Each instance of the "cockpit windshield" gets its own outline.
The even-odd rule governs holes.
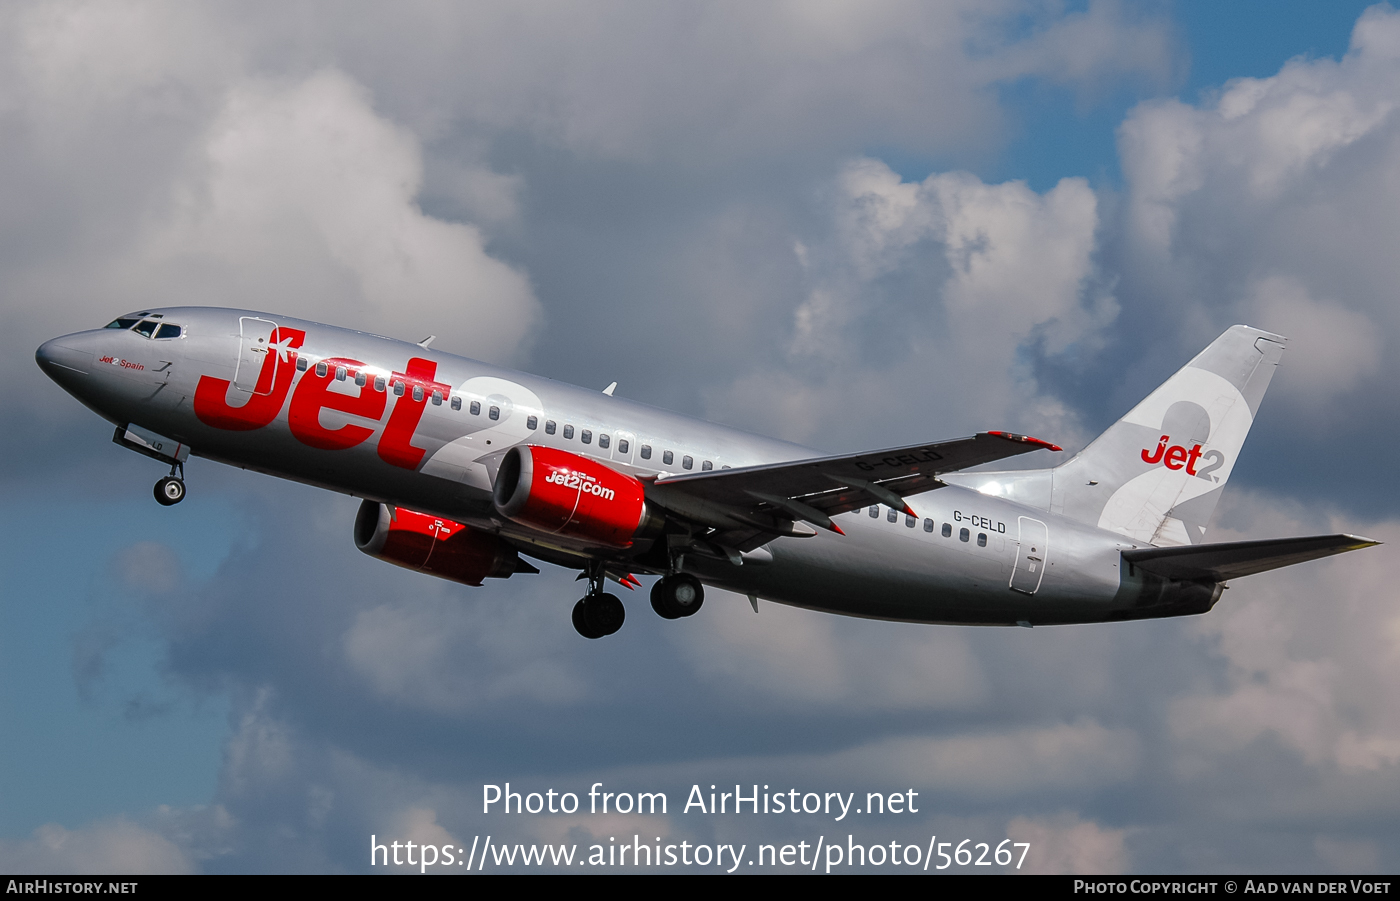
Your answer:
[[[105,328],[125,330],[130,329],[148,338],[161,339],[179,338],[183,332],[182,326],[172,323],[155,321],[162,318],[162,314],[143,312],[119,318],[108,324]]]

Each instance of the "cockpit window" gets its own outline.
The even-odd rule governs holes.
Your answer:
[[[182,330],[181,326],[170,323],[165,323],[160,325],[154,337],[158,339],[176,338],[180,337]]]
[[[147,320],[137,325],[134,331],[147,337],[151,337],[159,323]]]
[[[139,321],[135,318],[118,318],[106,326],[107,329],[129,329]]]

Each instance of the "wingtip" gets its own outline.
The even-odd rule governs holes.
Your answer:
[[[1055,452],[1060,452],[1064,449],[1050,442],[1030,436],[1004,431],[994,430],[986,433],[1010,441],[1028,444]]]

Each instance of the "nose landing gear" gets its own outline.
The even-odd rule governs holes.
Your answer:
[[[172,465],[170,475],[159,480],[154,487],[154,495],[157,502],[164,506],[171,506],[178,503],[186,497],[186,489],[183,479],[183,464],[178,462]]]

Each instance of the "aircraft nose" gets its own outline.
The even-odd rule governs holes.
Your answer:
[[[92,370],[94,358],[92,352],[83,348],[86,343],[82,334],[76,334],[53,339],[40,346],[35,353],[36,361],[45,374],[60,384],[65,384],[75,376],[87,376]]]

